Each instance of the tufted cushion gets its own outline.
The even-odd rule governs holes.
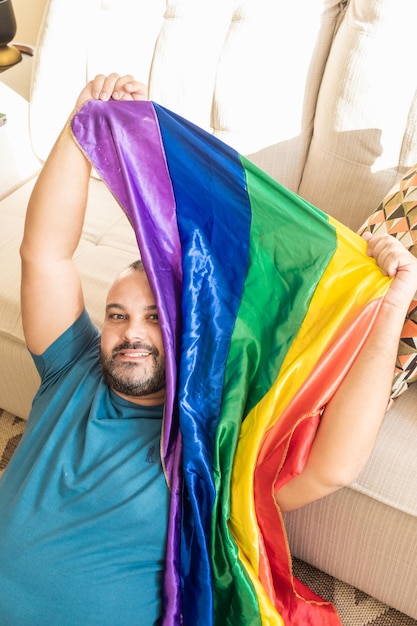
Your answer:
[[[339,3],[345,7],[345,14],[336,33],[320,87],[314,121],[314,133],[298,194],[356,231],[369,215],[369,207],[376,207],[395,182],[416,162],[417,146],[417,98],[415,82],[411,77],[409,64],[403,60],[412,58],[415,45],[415,20],[409,18],[416,15],[416,0],[371,0],[351,0]]]
[[[369,231],[374,234],[390,234],[398,239],[417,257],[417,165],[414,165],[405,175],[389,192],[372,215],[364,223],[359,232]],[[401,336],[391,397],[393,399],[397,397],[407,389],[411,384],[417,380],[417,298],[411,303]]]
[[[32,79],[30,118],[31,135],[35,152],[41,160],[45,159],[73,104],[86,79],[102,72],[130,73],[148,84],[150,98],[214,134],[253,160],[281,183],[297,191],[311,137],[318,90],[341,8],[339,0],[299,0],[295,2],[278,2],[274,0],[213,0],[206,2],[191,0],[73,0],[69,4],[58,0],[49,0],[36,50]]]

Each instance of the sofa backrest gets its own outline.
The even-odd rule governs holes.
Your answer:
[[[50,0],[46,9],[36,53],[31,94],[31,132],[35,152],[44,160],[84,83],[98,72],[130,73],[149,84],[151,98],[214,133],[242,153],[247,155],[276,179],[356,229],[402,172],[417,159],[417,136],[413,123],[417,114],[415,98],[416,73],[406,65],[412,59],[414,20],[417,10],[414,0],[295,0],[288,2],[273,0],[79,0]]]
[[[417,75],[414,62],[417,15],[417,4],[412,0],[350,0],[346,5],[346,10],[332,45],[320,87],[314,123],[314,133],[299,192],[315,204],[356,229],[377,206],[391,187],[417,160]]]
[[[59,0],[50,0],[43,21],[35,59],[31,97],[31,130],[36,154],[45,158],[79,91],[88,79],[100,72],[131,73],[148,84],[151,98],[214,133],[244,154],[254,154],[268,171],[294,190],[298,187],[310,140],[318,89],[340,9],[337,0],[300,0],[294,3],[271,0],[115,0],[74,0],[70,3]]]

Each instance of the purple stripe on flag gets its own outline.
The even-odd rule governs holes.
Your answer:
[[[181,259],[181,247],[175,216],[175,200],[167,167],[158,124],[152,103],[143,102],[139,113],[136,102],[103,102],[91,100],[77,113],[72,122],[72,130],[79,145],[120,204],[131,222],[136,235],[142,260],[157,302],[166,355],[167,392],[162,441],[164,464],[172,492],[167,544],[167,553],[164,586],[164,624],[168,626],[179,624],[181,609],[179,575],[179,548],[178,544],[181,501],[181,477],[180,473],[181,443],[176,402],[177,373],[176,369],[180,324],[182,272]],[[161,233],[166,233],[166,237],[161,237]]]

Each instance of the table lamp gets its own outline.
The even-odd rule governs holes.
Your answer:
[[[13,8],[11,0],[0,0],[0,67],[12,65],[20,61],[22,57],[20,51],[14,46],[8,44],[14,37],[16,33],[16,22]]]

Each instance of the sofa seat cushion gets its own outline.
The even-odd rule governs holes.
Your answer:
[[[357,479],[350,487],[384,504],[415,517],[417,522],[417,500],[415,490],[415,478],[417,474],[417,455],[409,452],[417,450],[417,422],[416,418],[417,396],[417,385],[414,385],[396,401],[386,415],[371,455],[365,467]]]
[[[285,521],[291,550],[293,555],[306,561],[335,577],[354,586],[377,599],[412,617],[417,620],[417,570],[415,566],[417,555],[417,545],[414,539],[417,532],[417,501],[415,495],[415,478],[417,474],[417,423],[416,419],[417,389],[417,384],[402,394],[387,413],[375,446],[367,464],[357,480],[351,485],[313,503],[285,515]]]

